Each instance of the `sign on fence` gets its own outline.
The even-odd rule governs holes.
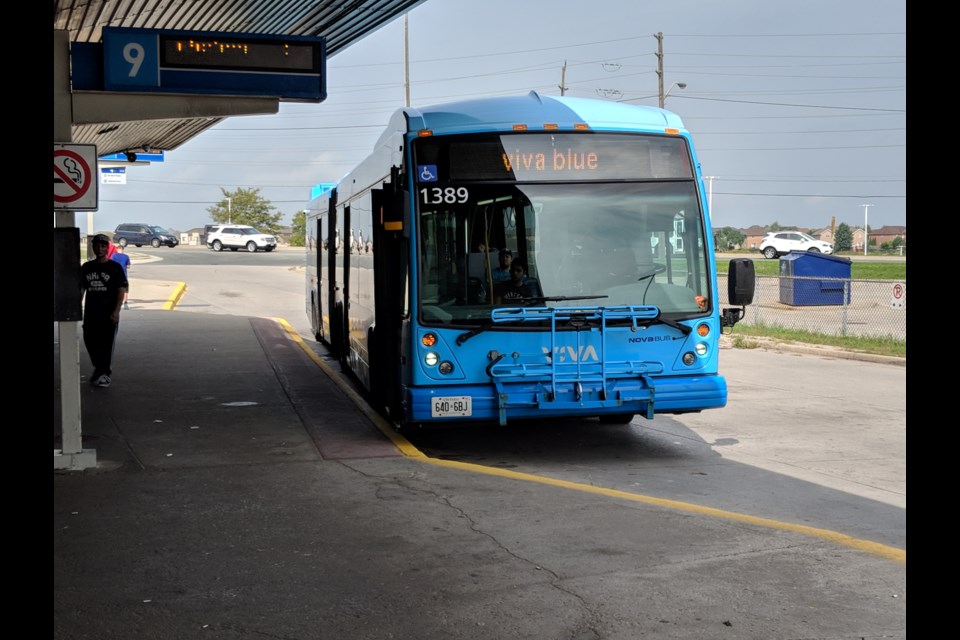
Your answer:
[[[901,309],[905,308],[906,291],[906,287],[905,283],[897,282],[892,285],[890,307],[896,309]]]

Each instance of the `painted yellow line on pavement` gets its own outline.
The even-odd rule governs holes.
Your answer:
[[[402,454],[407,457],[421,459],[427,459],[427,457],[402,436],[398,434],[386,420],[372,409],[367,402],[306,344],[288,322],[280,318],[273,318],[284,327],[290,337],[299,344],[302,349],[354,403],[383,434],[387,436]]]
[[[372,409],[364,399],[355,391],[307,345],[284,319],[275,318],[316,364],[353,400],[356,405],[393,443],[404,456],[438,466],[552,486],[707,516],[806,535],[869,553],[883,558],[901,563],[906,563],[906,550],[875,542],[856,538],[839,532],[728,511],[705,506],[557,479],[470,463],[432,458],[428,457],[397,432],[390,423]]]
[[[905,550],[874,542],[855,538],[838,532],[785,522],[683,502],[556,479],[468,463],[430,458],[424,456],[426,462],[440,466],[455,468],[520,480],[535,482],[595,494],[637,502],[770,528],[804,534],[864,551],[895,561],[905,563],[906,559]]]

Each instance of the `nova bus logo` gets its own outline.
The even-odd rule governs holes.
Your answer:
[[[557,358],[559,362],[586,362],[590,361],[595,362],[599,362],[599,357],[594,347],[589,345],[585,346],[580,346],[578,349],[571,345],[554,347],[553,354],[548,347],[541,347],[548,363],[552,363],[553,357]]]

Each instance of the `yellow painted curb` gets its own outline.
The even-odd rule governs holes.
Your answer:
[[[163,310],[173,310],[187,290],[187,284],[183,282],[178,282],[173,294],[166,301],[163,306]]]

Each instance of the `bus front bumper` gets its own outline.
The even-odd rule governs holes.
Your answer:
[[[725,407],[727,397],[726,379],[719,375],[690,376],[617,379],[600,382],[573,382],[551,385],[539,382],[512,382],[476,385],[454,385],[437,388],[407,388],[405,392],[406,416],[408,422],[431,423],[474,421],[495,421],[505,425],[509,419],[591,416],[632,413],[651,418],[658,413],[683,413]]]

